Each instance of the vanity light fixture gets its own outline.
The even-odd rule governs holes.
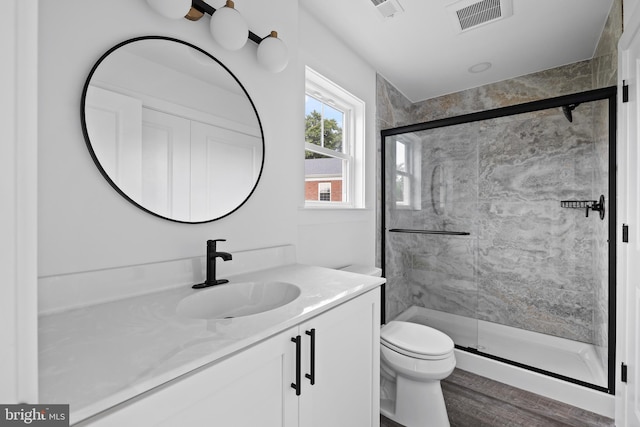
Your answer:
[[[227,0],[225,6],[215,9],[203,0],[146,0],[150,7],[159,14],[170,19],[178,19],[183,17],[196,22],[205,14],[211,15],[210,30],[215,41],[227,50],[239,50],[246,44],[247,38],[258,45],[257,52],[258,62],[265,68],[274,73],[278,73],[285,69],[288,63],[288,51],[285,43],[277,36],[277,32],[273,31],[265,37],[260,37],[249,30],[245,20],[235,8],[233,0]]]
[[[288,61],[288,54],[286,46],[282,40],[277,37],[277,31],[271,31],[270,35],[264,38],[258,46],[257,53],[258,62],[264,67],[274,73],[279,73],[286,68]]]
[[[221,46],[228,50],[232,51],[241,49],[247,42],[249,30],[246,22],[240,13],[234,7],[234,1],[227,0],[225,6],[219,9],[211,16],[210,25],[210,30],[213,37]]]

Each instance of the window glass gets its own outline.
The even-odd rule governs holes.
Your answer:
[[[400,141],[396,141],[396,155],[395,159],[396,167],[396,180],[395,197],[396,205],[401,206],[408,206],[410,203],[411,190],[410,165],[409,150],[406,144]]]
[[[318,200],[323,201],[331,201],[331,183],[329,182],[323,182],[318,184]]]
[[[318,100],[311,96],[306,95],[305,120],[305,142],[339,152],[343,152],[343,143],[344,113]]]
[[[407,164],[405,144],[397,140],[396,145],[396,170],[398,171],[407,172]]]
[[[407,205],[407,197],[406,199],[407,193],[407,178],[401,175],[396,175],[396,190],[395,195],[396,199],[396,203],[400,205]]]
[[[323,155],[307,150],[305,154],[305,201],[312,201],[335,202],[344,202],[345,196],[343,191],[344,161],[338,158]]]

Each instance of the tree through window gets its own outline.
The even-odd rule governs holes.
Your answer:
[[[307,95],[306,100],[305,135],[305,142],[339,152],[343,152],[343,135],[344,113],[318,100],[311,96]],[[321,154],[310,151],[306,151],[305,158],[320,158]]]

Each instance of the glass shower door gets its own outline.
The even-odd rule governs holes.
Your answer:
[[[615,332],[611,321],[615,316],[615,245],[609,235],[615,232],[615,166],[615,127],[610,124],[615,118],[615,87],[383,131],[383,256],[386,279],[386,317],[423,323],[445,332],[462,349],[609,393],[613,383],[613,349],[608,342]]]
[[[400,319],[428,325],[444,332],[460,347],[477,348],[477,316],[478,294],[476,266],[477,250],[475,211],[477,207],[476,175],[477,165],[477,149],[466,142],[464,125],[454,134],[435,129],[390,136],[385,138],[385,255],[386,295],[388,311],[387,321],[399,315]]]
[[[542,371],[603,387],[607,386],[609,255],[609,215],[606,208],[609,197],[609,153],[608,100],[576,103],[477,122],[485,137],[478,139],[478,224],[479,347],[479,351]]]

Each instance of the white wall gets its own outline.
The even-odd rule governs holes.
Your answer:
[[[0,288],[2,292],[0,305],[0,403],[36,402],[38,394],[37,357],[37,290],[36,257],[37,238],[36,234],[37,174],[37,133],[34,123],[37,118],[37,19],[37,0],[11,0],[3,3],[3,12],[0,16],[0,55],[4,63],[0,68],[0,176],[0,253]]]
[[[637,6],[639,2],[639,0],[623,0],[623,23],[625,28],[631,26],[630,19]]]
[[[376,188],[377,182],[375,166],[376,150],[375,119],[376,72],[372,67],[346,46],[304,9],[304,1],[301,1],[299,32],[300,50],[298,73],[304,74],[305,65],[310,67],[365,102],[366,125],[365,138],[366,174],[365,209],[357,209],[334,211],[323,209],[304,209],[304,188],[300,179],[298,191],[299,197],[298,234],[298,258],[300,262],[331,267],[338,267],[353,263],[375,265],[375,230]],[[296,148],[298,158],[304,158],[304,149],[302,141]],[[299,111],[303,110],[304,96],[299,96]],[[303,175],[303,164],[299,162],[297,174]],[[304,86],[300,90],[304,93]]]
[[[265,35],[275,28],[290,48],[292,65],[280,74],[273,74],[259,67],[255,58],[256,45],[250,42],[239,52],[228,52],[217,46],[208,32],[208,17],[194,23],[184,19],[172,21],[155,14],[144,0],[66,0],[44,1],[40,2],[40,26],[39,157],[39,275],[44,276],[203,255],[208,238],[227,238],[220,250],[230,251],[297,242],[295,187],[290,171],[283,166],[299,161],[290,147],[297,137],[297,128],[288,124],[300,117],[298,99],[301,95],[292,90],[292,82],[301,81],[296,69],[297,33],[297,3],[284,0],[245,0],[238,6],[255,34]],[[81,91],[91,67],[106,50],[123,40],[142,35],[164,35],[179,38],[203,48],[226,64],[244,85],[254,102],[262,121],[265,136],[266,154],[263,176],[252,198],[230,217],[208,224],[181,224],[159,219],[136,208],[114,191],[101,176],[90,157],[82,136],[79,111]]]
[[[298,3],[287,0],[244,0],[236,5],[255,34],[264,35],[275,28],[290,50],[290,65],[279,75],[261,69],[255,58],[256,45],[250,42],[239,52],[228,52],[217,46],[209,34],[207,16],[198,22],[168,20],[154,13],[143,0],[40,0],[39,88],[38,273],[40,277],[203,255],[208,238],[227,238],[220,250],[233,251],[284,244],[298,244],[298,260],[307,263],[338,266],[352,262],[373,263],[375,239],[375,151],[375,71],[358,58],[304,12],[299,15]],[[262,179],[250,200],[232,215],[208,224],[180,224],[154,217],[133,206],[112,189],[96,168],[85,145],[80,124],[80,96],[86,78],[95,61],[109,48],[123,40],[143,35],[164,35],[182,39],[206,50],[221,61],[237,76],[253,99],[261,119],[265,136],[266,155]],[[368,210],[336,213],[299,211],[303,201],[304,67],[306,63],[367,102]],[[224,2],[211,0],[211,5],[218,8]]]

